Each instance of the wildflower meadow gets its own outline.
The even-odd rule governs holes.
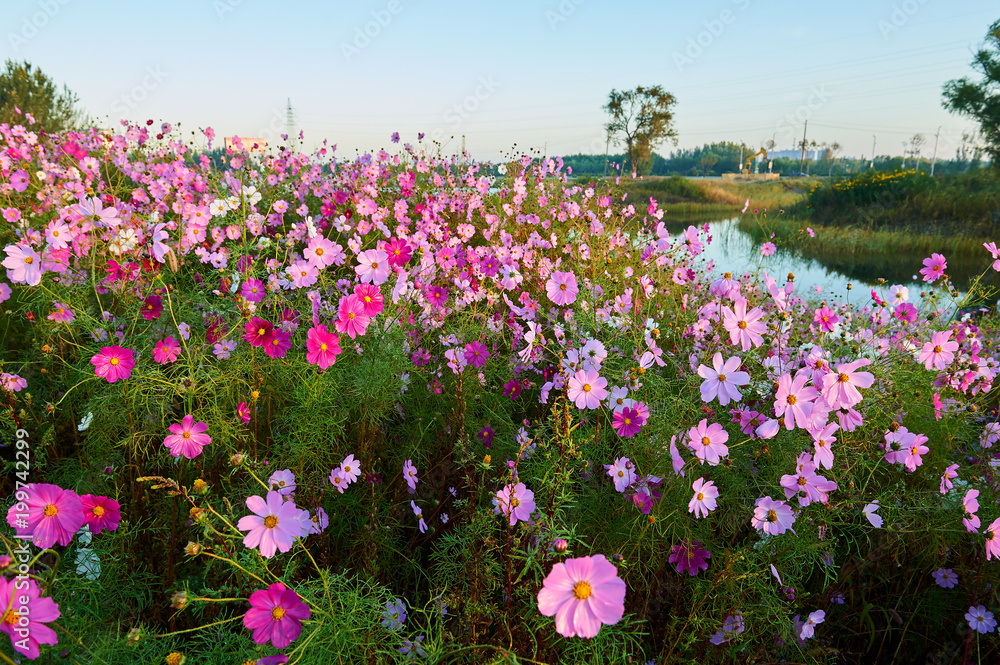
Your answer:
[[[4,528],[0,564],[4,663],[450,663],[997,662],[1000,601],[1000,526],[997,319],[980,283],[959,294],[948,278],[948,257],[936,251],[912,269],[925,292],[889,283],[848,289],[837,299],[797,289],[794,275],[768,272],[775,243],[764,242],[756,265],[715,265],[700,255],[712,239],[705,225],[668,226],[657,200],[631,200],[622,190],[628,174],[590,181],[573,177],[560,160],[517,154],[494,164],[444,154],[423,136],[386,138],[390,149],[344,159],[331,144],[305,155],[289,143],[265,153],[236,144],[213,161],[214,131],[126,123],[116,131],[38,133],[25,123],[0,126],[0,304]],[[1000,250],[991,242],[982,251],[982,275],[1000,270]],[[742,214],[766,230],[769,221],[747,202]]]

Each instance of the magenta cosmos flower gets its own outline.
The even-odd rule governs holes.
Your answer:
[[[923,281],[932,283],[942,276],[947,268],[946,260],[944,256],[934,252],[930,257],[923,259],[924,268],[919,271],[923,276]]]
[[[694,450],[695,454],[703,463],[707,461],[711,467],[717,465],[722,457],[728,455],[728,447],[724,444],[729,440],[729,435],[719,423],[708,424],[706,419],[702,419],[699,424],[688,431],[689,440],[688,445]]]
[[[354,295],[363,303],[365,315],[371,318],[373,318],[384,310],[384,298],[379,288],[371,284],[362,284],[355,286]]]
[[[608,381],[600,376],[596,370],[582,370],[577,371],[574,377],[570,378],[567,396],[580,409],[597,409],[609,393],[605,388]]]
[[[556,305],[563,306],[571,304],[575,301],[579,291],[576,277],[573,272],[566,272],[554,271],[546,284],[547,295]]]
[[[246,628],[253,631],[253,640],[258,644],[272,643],[275,648],[282,649],[286,647],[300,635],[302,630],[302,621],[311,617],[311,610],[296,593],[280,582],[270,585],[267,590],[258,590],[251,595],[249,600],[251,607],[244,616],[243,623]]]
[[[306,525],[310,519],[307,511],[299,510],[291,500],[285,501],[280,492],[268,491],[266,500],[256,495],[246,498],[246,505],[255,514],[242,517],[237,524],[239,530],[249,532],[242,542],[248,548],[259,548],[262,556],[272,558],[277,551],[286,552],[290,550],[295,539],[306,535]],[[306,514],[304,520],[299,519],[304,511]]]
[[[169,364],[175,362],[178,358],[181,351],[181,347],[178,341],[170,335],[165,339],[157,342],[152,353],[154,359],[157,363],[164,364]]]
[[[263,349],[268,356],[272,358],[283,358],[291,347],[291,334],[285,330],[279,329],[275,329],[272,336],[268,342],[263,345]]]
[[[84,517],[91,533],[97,535],[103,530],[116,531],[121,520],[120,503],[105,496],[99,496],[88,494],[80,497]]]
[[[707,403],[718,397],[720,405],[726,406],[730,401],[739,402],[743,397],[737,387],[749,384],[751,378],[747,372],[738,371],[741,365],[741,360],[738,356],[734,356],[723,362],[722,354],[718,352],[713,356],[713,365],[712,369],[701,363],[697,371],[698,375],[705,379],[701,386],[701,392],[702,400]]]
[[[97,376],[104,378],[110,383],[129,378],[135,365],[134,355],[132,350],[117,346],[107,346],[102,348],[100,352],[92,357],[91,362],[95,367],[95,372]]]
[[[686,572],[691,576],[695,576],[702,570],[707,570],[708,566],[708,561],[711,557],[710,552],[702,548],[700,542],[683,540],[680,544],[672,546],[668,561],[675,564],[678,572],[682,574]]]
[[[640,430],[645,421],[636,409],[628,407],[624,407],[613,414],[612,425],[618,435],[625,438],[633,438]]]
[[[509,518],[510,526],[514,526],[517,521],[529,521],[531,514],[535,509],[534,493],[526,488],[525,483],[518,483],[514,485],[508,485],[496,493],[497,503],[504,515]]]
[[[262,347],[270,342],[274,334],[274,327],[272,323],[258,317],[255,317],[246,323],[244,339],[254,347]]]
[[[193,415],[187,414],[180,423],[171,425],[168,429],[172,434],[165,437],[164,444],[175,458],[182,455],[188,459],[193,459],[201,453],[203,447],[211,442],[211,437],[205,433],[209,427],[203,422],[195,423]]]
[[[27,587],[22,586],[24,581],[0,577],[0,606],[4,609],[0,629],[9,635],[14,649],[33,660],[38,658],[40,654],[39,644],[55,645],[58,641],[56,632],[44,624],[58,619],[61,615],[58,605],[49,597],[40,597],[40,590],[33,579],[27,579]]]
[[[338,315],[338,319],[335,323],[335,327],[338,333],[347,334],[353,339],[364,334],[371,318],[365,314],[365,306],[363,301],[352,293],[341,302]]]
[[[759,320],[764,313],[758,308],[754,308],[748,312],[745,299],[735,302],[733,310],[726,306],[722,307],[724,328],[730,333],[732,345],[740,345],[743,351],[747,351],[752,347],[760,346],[763,342],[762,333],[766,332],[766,324]]]
[[[960,345],[955,341],[948,341],[954,331],[947,330],[937,332],[932,335],[930,342],[925,343],[918,357],[918,361],[924,363],[926,369],[944,370],[954,359],[954,353]]]
[[[487,347],[482,343],[478,341],[473,341],[465,346],[464,353],[464,358],[467,363],[477,369],[483,368],[491,355]]]
[[[602,625],[616,624],[623,616],[626,585],[618,576],[617,568],[602,555],[596,555],[571,559],[555,564],[543,582],[543,586],[538,595],[538,609],[545,616],[555,616],[556,631],[562,636],[591,638],[597,635]]]
[[[29,489],[16,492],[18,501],[7,512],[7,523],[16,529],[18,536],[31,535],[35,545],[42,548],[49,548],[55,543],[65,546],[70,543],[74,535],[84,524],[85,519],[80,498],[75,492],[50,484],[32,484]]]
[[[341,351],[339,344],[339,338],[336,334],[328,332],[325,325],[320,325],[310,329],[307,334],[307,361],[311,364],[316,365],[325,370],[334,363],[337,356]]]

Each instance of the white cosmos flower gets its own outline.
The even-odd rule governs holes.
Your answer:
[[[92,412],[88,412],[88,414],[82,418],[81,422],[78,426],[78,431],[83,431],[87,430],[90,426],[93,420],[94,416]]]

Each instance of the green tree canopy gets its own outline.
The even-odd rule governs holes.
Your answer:
[[[38,127],[50,133],[77,128],[86,122],[84,113],[79,109],[77,96],[64,85],[61,91],[47,75],[29,63],[6,60],[4,72],[0,73],[0,123],[25,124],[23,113],[31,113]]]
[[[989,27],[984,45],[975,56],[971,66],[983,77],[977,82],[967,77],[949,81],[945,84],[943,92],[943,106],[950,111],[973,118],[980,123],[980,133],[985,143],[985,149],[993,166],[1000,169],[1000,19]]]
[[[605,127],[609,134],[618,143],[626,146],[633,170],[638,170],[636,161],[651,162],[652,149],[664,140],[672,139],[676,146],[677,140],[676,131],[672,128],[673,113],[671,108],[676,102],[676,98],[658,85],[649,87],[638,86],[634,90],[620,91],[613,89],[609,94],[608,102],[603,108],[612,117]]]

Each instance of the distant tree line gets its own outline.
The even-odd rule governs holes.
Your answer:
[[[679,175],[690,176],[719,176],[725,173],[735,173],[740,171],[741,146],[743,159],[747,159],[757,151],[756,147],[730,142],[719,142],[671,152],[667,157],[652,152],[652,159],[640,164],[640,174],[659,176]],[[798,158],[781,157],[773,160],[771,172],[787,176],[795,175],[803,171],[812,175],[846,175],[862,173],[873,168],[877,171],[893,171],[903,169],[930,172],[931,159],[926,156],[877,156],[872,167],[872,160],[837,156],[830,147],[817,146],[806,150],[805,164]],[[566,167],[570,167],[574,175],[630,174],[632,170],[627,153],[611,155],[576,155],[562,156]],[[934,167],[935,176],[962,173],[984,167],[981,150],[964,143],[951,156],[939,154]],[[768,173],[768,161],[761,161],[758,167],[760,173]],[[812,159],[817,152],[819,159]]]

